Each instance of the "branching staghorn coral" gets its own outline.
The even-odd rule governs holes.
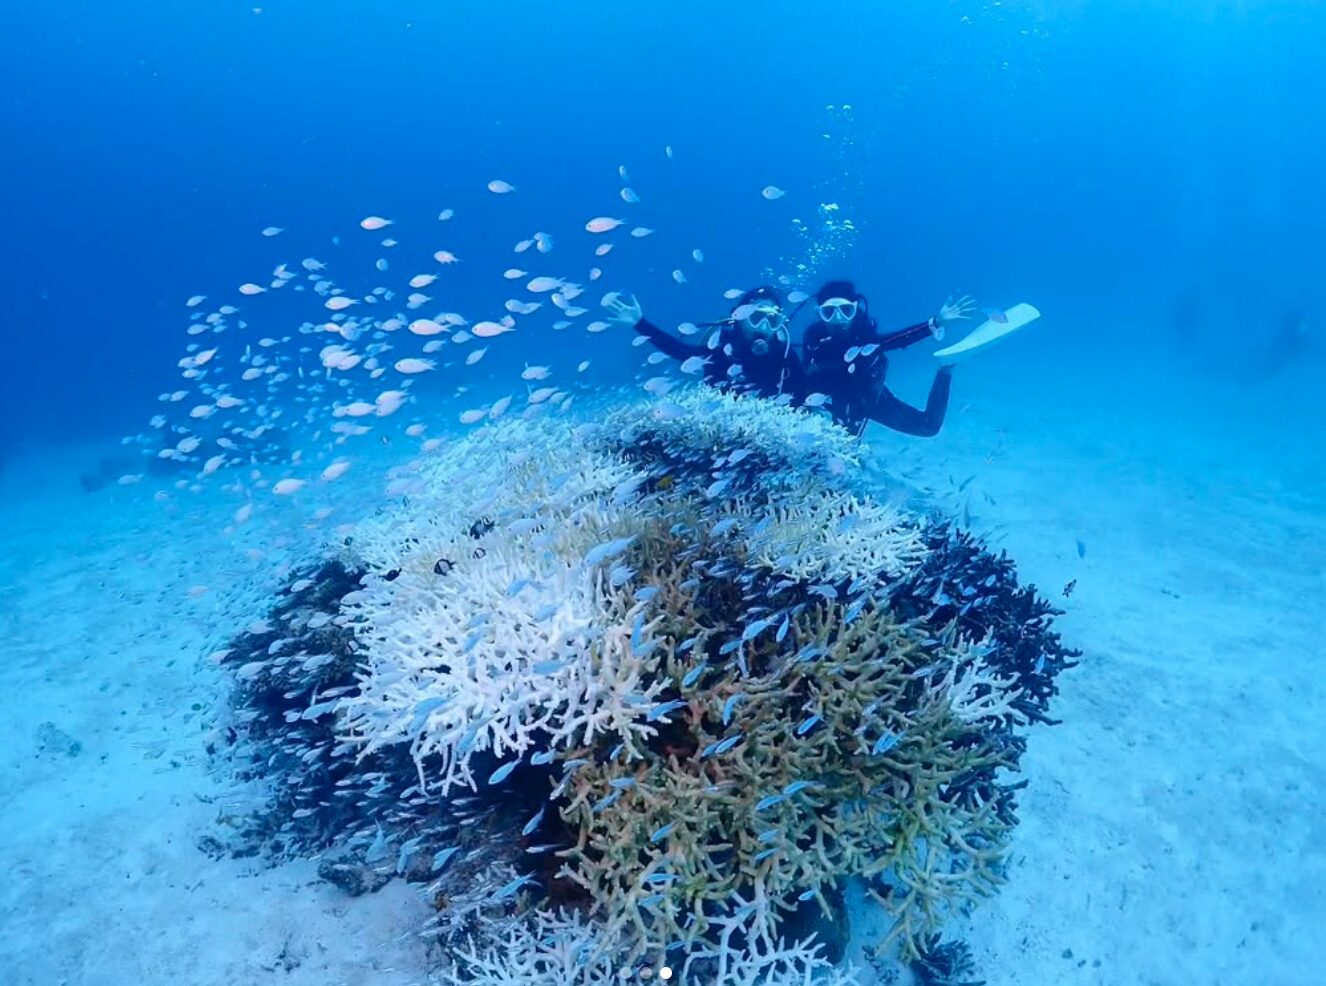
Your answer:
[[[976,897],[994,885],[996,851],[1007,828],[981,802],[954,796],[964,778],[1012,764],[999,746],[984,745],[979,723],[949,703],[950,680],[931,681],[933,658],[916,630],[898,626],[885,608],[872,608],[848,621],[845,607],[821,604],[794,620],[780,645],[761,647],[756,637],[744,674],[731,664],[694,675],[671,668],[680,696],[666,750],[642,763],[620,759],[596,762],[580,751],[563,817],[581,839],[565,856],[564,875],[583,886],[613,933],[635,938],[642,951],[653,941],[681,942],[690,947],[709,936],[715,916],[746,891],[759,903],[744,913],[743,936],[769,944],[778,940],[779,922],[803,895],[823,900],[824,887],[851,875],[872,876],[888,872],[909,892],[898,911],[920,910],[920,921],[905,913],[900,925],[909,939],[940,921],[944,903]]]
[[[679,954],[695,978],[727,982],[802,981],[824,961],[796,942],[817,927],[842,926],[842,884],[860,877],[896,917],[891,939],[906,958],[918,955],[949,913],[994,890],[1015,818],[1015,787],[1005,781],[1025,745],[1017,728],[1043,717],[1055,676],[1072,658],[1049,629],[1050,607],[1018,584],[1010,564],[943,525],[877,501],[854,484],[854,442],[825,419],[696,387],[663,401],[609,408],[597,423],[545,418],[489,424],[415,469],[401,501],[359,524],[337,556],[360,583],[342,594],[330,617],[344,640],[336,694],[317,709],[320,732],[292,744],[363,806],[396,796],[402,807],[338,829],[364,854],[428,855],[436,933],[451,947],[454,982],[594,983],[607,968]],[[284,715],[298,729],[321,697],[316,688],[290,690]]]
[[[863,500],[849,493],[803,488],[776,497],[767,505],[766,521],[753,523],[742,529],[751,563],[764,566],[805,582],[813,583],[825,579],[893,579],[916,566],[927,551],[914,521],[904,516],[898,509]]]
[[[631,977],[636,967],[621,958],[610,940],[606,940],[602,930],[571,912],[532,911],[523,923],[507,926],[501,934],[478,940],[471,936],[453,949],[437,981],[444,986],[540,986],[547,983],[562,986],[616,986]],[[715,958],[714,981],[733,986],[861,986],[852,969],[833,969],[809,941],[770,949],[715,948],[710,955],[693,955],[691,959]],[[680,981],[692,981],[687,965],[678,970]],[[657,958],[658,968],[672,961],[665,955]]]

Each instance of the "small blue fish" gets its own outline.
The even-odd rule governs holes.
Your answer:
[[[499,783],[508,777],[520,763],[519,759],[503,765],[493,772],[488,779],[488,784],[491,786]]]
[[[550,750],[546,751],[541,751],[537,752],[531,756],[531,763],[535,765],[546,765],[552,762],[556,756],[555,751]]]
[[[728,463],[734,465],[744,460],[750,453],[750,449],[742,448],[732,452],[728,458]]]
[[[804,406],[814,408],[820,407],[829,403],[830,399],[826,394],[816,392],[808,395],[803,402]]]
[[[620,798],[622,794],[621,790],[616,790],[603,798],[594,805],[591,810],[594,815],[616,803]]]
[[[655,844],[668,837],[676,827],[677,822],[670,822],[660,827],[653,832],[650,837],[650,842]]]
[[[790,618],[785,616],[776,634],[776,642],[782,643],[790,628]]]
[[[653,600],[658,594],[660,590],[657,586],[646,586],[637,590],[634,595],[635,600],[639,602],[648,602]]]
[[[785,786],[782,793],[787,796],[790,797],[813,786],[821,786],[814,782],[802,780],[798,780],[792,782]]]
[[[772,617],[753,621],[744,628],[741,640],[745,642],[757,636],[774,623]]]
[[[592,567],[602,562],[621,554],[635,542],[635,536],[608,541],[593,548],[585,555],[585,565]]]
[[[811,899],[816,895],[817,891],[813,889],[807,890],[798,895],[798,900],[803,902]]]
[[[706,664],[703,662],[687,672],[682,681],[682,687],[688,688],[694,685],[706,668]]]
[[[724,656],[733,652],[742,646],[743,640],[739,639],[726,642],[720,647],[719,652],[720,656]]]
[[[737,745],[744,738],[743,734],[739,733],[738,734],[723,740],[716,745],[715,753],[719,755],[723,754],[729,751]]]
[[[706,746],[701,753],[701,760],[706,759],[717,751],[719,745],[719,741],[715,741]]]
[[[806,735],[818,723],[823,720],[819,714],[814,714],[799,724],[796,730],[796,734],[798,737]]]
[[[373,862],[383,857],[386,851],[387,839],[385,831],[378,825],[375,839],[366,851],[364,859],[368,862]]]
[[[686,707],[688,703],[683,700],[673,700],[656,705],[646,714],[646,722],[652,722],[660,720],[674,711]]]
[[[891,749],[898,743],[901,738],[900,734],[886,732],[878,738],[871,750],[872,755],[880,755]]]
[[[522,835],[528,836],[534,832],[541,823],[544,817],[546,809],[546,804],[540,807],[539,811],[526,823],[522,829]]]
[[[636,782],[634,778],[615,778],[610,781],[611,786],[619,790],[626,790],[634,787]]]
[[[737,526],[738,522],[736,518],[729,517],[720,521],[713,526],[710,531],[711,536],[719,536],[727,533]]]
[[[494,899],[499,900],[507,899],[515,895],[521,888],[534,880],[534,876],[526,874],[511,881],[496,892]]]
[[[711,361],[708,357],[692,356],[682,362],[680,368],[681,372],[691,375],[702,373],[704,369]]]
[[[676,879],[676,875],[665,871],[657,871],[644,878],[644,884],[653,886],[670,883]]]
[[[517,578],[511,582],[506,591],[507,597],[513,597],[519,594],[525,588],[531,584],[530,578]]]
[[[730,723],[733,713],[737,704],[745,698],[742,694],[738,693],[729,697],[725,702],[723,708],[723,722],[725,726]]]
[[[460,846],[454,846],[442,850],[435,854],[433,859],[431,872],[435,874],[439,873],[446,864],[460,850]]]
[[[477,723],[468,728],[462,737],[461,741],[458,745],[458,751],[462,753],[470,752],[479,735],[483,727],[483,723]]]
[[[757,841],[764,843],[774,841],[779,836],[779,829],[775,828],[771,828],[760,833],[757,837]]]
[[[530,847],[526,849],[526,852],[532,854],[540,854],[559,847],[555,844],[542,844]]]
[[[787,795],[783,794],[766,796],[756,803],[754,810],[760,812],[772,807],[786,800]]]
[[[429,698],[418,703],[414,709],[414,717],[409,730],[415,731],[421,728],[427,720],[431,712],[444,705],[450,700],[446,698]]]
[[[609,570],[609,582],[612,588],[619,588],[631,579],[636,574],[636,570],[622,563],[617,563]]]
[[[765,859],[770,857],[776,853],[776,848],[769,848],[756,853],[752,860],[755,864]]]
[[[653,907],[667,899],[666,894],[656,893],[642,898],[640,902],[640,906],[645,907]]]

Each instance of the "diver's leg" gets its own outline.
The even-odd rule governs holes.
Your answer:
[[[950,397],[953,369],[952,365],[945,365],[937,371],[928,396],[924,416],[928,437],[938,434],[944,422]]]
[[[932,384],[924,410],[912,407],[899,399],[886,388],[881,387],[870,413],[872,419],[894,430],[918,437],[933,437],[939,432],[945,418],[951,389],[952,367],[946,366],[938,370]]]

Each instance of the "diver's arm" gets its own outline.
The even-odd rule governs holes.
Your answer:
[[[671,358],[682,361],[694,356],[703,356],[710,352],[704,345],[691,345],[673,336],[642,316],[634,325],[635,331],[644,336],[660,351]]]
[[[882,350],[887,351],[903,349],[929,338],[942,339],[948,326],[968,319],[976,309],[976,304],[970,296],[963,296],[955,300],[951,295],[941,307],[938,314],[924,322],[880,337],[877,341]]]
[[[945,418],[951,387],[952,367],[944,366],[937,372],[931,387],[924,411],[906,404],[881,385],[868,412],[869,417],[879,423],[896,431],[918,437],[933,437],[938,434]]]
[[[886,352],[904,349],[922,341],[939,337],[939,328],[936,319],[932,317],[926,321],[900,330],[878,336],[875,341],[882,351]]]

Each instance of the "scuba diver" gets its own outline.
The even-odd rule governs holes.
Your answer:
[[[701,327],[718,329],[716,345],[711,346],[707,340],[694,345],[673,336],[645,318],[636,298],[613,292],[605,296],[602,303],[610,311],[613,322],[630,325],[664,354],[686,365],[695,359],[703,369],[703,377],[708,383],[721,388],[789,401],[805,395],[803,367],[792,349],[782,295],[774,287],[764,286],[749,291],[740,297],[727,318]]]
[[[934,437],[943,425],[950,393],[953,366],[944,364],[936,373],[924,409],[915,408],[896,397],[884,384],[888,363],[886,352],[900,350],[930,338],[941,339],[947,327],[969,318],[976,307],[970,296],[946,301],[937,315],[924,322],[890,333],[882,333],[868,311],[867,299],[846,279],[826,282],[815,295],[816,319],[805,331],[801,350],[807,389],[827,395],[834,420],[859,436],[870,419],[900,432],[919,437]]]

